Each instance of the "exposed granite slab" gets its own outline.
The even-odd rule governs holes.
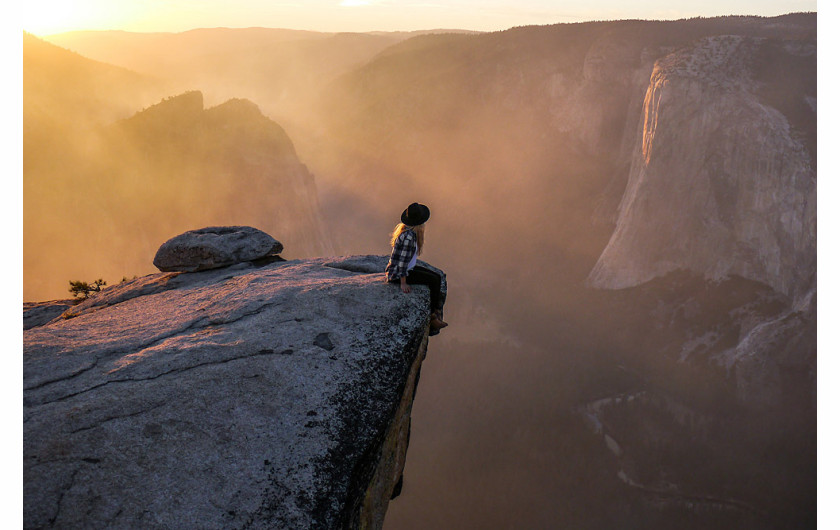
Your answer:
[[[24,331],[24,525],[28,527],[145,528],[332,528],[382,524],[388,499],[402,472],[411,402],[428,334],[428,290],[420,287],[408,295],[383,281],[384,256],[280,262],[258,267],[246,264],[196,273],[150,275],[109,288],[44,325]],[[343,267],[349,263],[375,272],[353,272]]]

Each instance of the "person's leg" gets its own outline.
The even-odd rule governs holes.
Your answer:
[[[410,270],[406,278],[407,283],[415,285],[425,285],[429,287],[430,291],[430,298],[431,314],[429,335],[437,335],[441,329],[449,325],[443,319],[442,312],[442,308],[439,307],[441,295],[440,291],[442,282],[440,276],[435,272],[423,267],[416,267]],[[391,283],[399,284],[399,280],[391,280]]]
[[[407,281],[410,284],[420,284],[428,286],[430,290],[430,295],[431,309],[433,312],[439,309],[440,298],[441,280],[440,276],[435,272],[420,266],[416,266],[408,272]]]

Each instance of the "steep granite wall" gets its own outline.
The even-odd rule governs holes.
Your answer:
[[[616,229],[588,279],[597,288],[622,288],[637,285],[674,270],[686,269],[716,280],[734,274],[762,282],[792,297],[804,296],[815,284],[816,234],[816,171],[801,132],[795,131],[783,113],[759,99],[760,84],[749,74],[756,69],[763,40],[740,36],[720,36],[701,39],[695,46],[677,51],[657,61],[650,78],[629,179],[619,210]],[[798,46],[790,51],[811,58],[817,49]],[[793,94],[801,100],[810,94]]]
[[[428,291],[420,287],[407,296],[382,280],[386,257],[361,256],[336,260],[278,261],[263,266],[247,263],[202,272],[154,274],[111,287],[47,323],[31,320],[24,337],[24,522],[27,528],[381,528],[388,502],[400,482],[407,444],[411,405],[428,339]],[[30,307],[44,315],[44,306]]]

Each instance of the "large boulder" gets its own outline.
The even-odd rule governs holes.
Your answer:
[[[236,265],[199,274],[158,273],[109,287],[51,321],[24,331],[24,528],[381,528],[389,499],[399,488],[408,439],[411,405],[428,337],[428,290],[420,286],[408,295],[384,281],[385,255]]]
[[[165,242],[156,253],[153,263],[162,272],[193,272],[230,266],[238,263],[252,261],[278,254],[283,251],[283,245],[271,236],[255,228],[246,226],[226,226],[222,227],[208,227],[183,233]]]

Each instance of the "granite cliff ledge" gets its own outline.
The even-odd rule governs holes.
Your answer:
[[[24,333],[24,527],[114,528],[381,528],[389,499],[399,490],[408,440],[411,406],[428,340],[428,289],[420,287],[407,296],[382,280],[386,256],[357,256],[348,258],[244,263],[203,272],[154,274],[111,287],[44,324],[38,322]]]

